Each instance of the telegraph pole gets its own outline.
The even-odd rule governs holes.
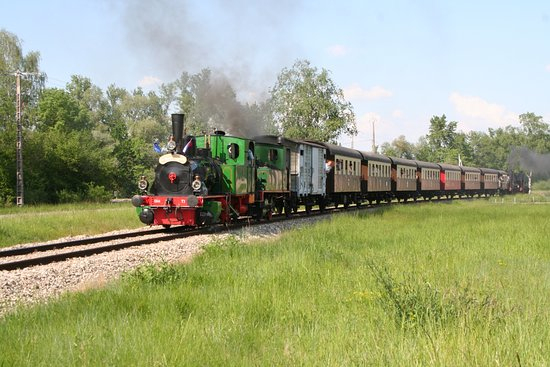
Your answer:
[[[16,117],[17,131],[16,154],[16,176],[17,180],[16,187],[16,202],[19,207],[24,206],[24,191],[23,168],[23,146],[22,135],[23,131],[21,117],[22,119],[22,109],[21,86],[21,76],[29,76],[40,75],[40,73],[28,73],[17,70],[14,75],[16,76]]]
[[[373,153],[377,153],[376,145],[375,140],[375,121],[373,118],[372,123],[372,137],[373,135],[372,142],[372,151]]]
[[[17,70],[15,74],[16,78],[16,117],[17,131],[16,154],[16,161],[17,171],[16,175],[17,179],[16,194],[16,200],[17,206],[23,206],[24,202],[24,192],[23,169],[22,141],[22,126],[21,117],[22,113],[21,92],[21,75],[23,74],[21,71]]]

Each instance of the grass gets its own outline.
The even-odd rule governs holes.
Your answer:
[[[65,296],[50,304],[21,309],[0,321],[0,365],[66,366],[109,365],[161,366],[192,365],[247,366],[270,365],[338,366],[347,365],[472,365],[541,366],[550,364],[550,298],[550,248],[548,244],[550,205],[496,205],[489,201],[397,206],[365,214],[338,216],[332,220],[284,234],[278,239],[243,245],[238,237],[215,241],[194,261],[185,265],[156,264],[144,266],[103,288]]]
[[[29,206],[5,208],[0,208],[0,248],[22,243],[41,242],[69,236],[98,234],[120,229],[143,227],[137,216],[133,207],[128,203],[119,203],[115,204],[70,204],[39,206]]]

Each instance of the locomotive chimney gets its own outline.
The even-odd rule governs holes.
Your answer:
[[[172,121],[172,130],[174,138],[176,142],[176,153],[181,154],[183,150],[183,143],[184,121],[184,114],[173,114],[171,115]]]

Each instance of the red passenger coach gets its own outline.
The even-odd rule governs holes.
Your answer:
[[[440,188],[442,192],[447,198],[451,198],[456,195],[460,195],[461,187],[461,171],[460,166],[453,165],[447,164],[438,164],[441,168],[440,177]]]

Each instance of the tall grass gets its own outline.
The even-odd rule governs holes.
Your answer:
[[[133,207],[128,203],[106,204],[86,204],[70,204],[35,206],[25,206],[21,208],[0,208],[0,248],[22,243],[46,241],[69,236],[88,234],[99,234],[114,230],[130,228],[138,228],[143,226],[139,220]]]
[[[50,304],[21,310],[0,320],[0,365],[139,365],[143,366],[208,365],[238,366],[279,365],[331,366],[354,365],[472,365],[539,366],[548,364],[550,332],[550,248],[547,243],[550,206],[496,205],[489,202],[463,203],[392,207],[365,214],[340,216],[314,226],[292,231],[275,240],[243,245],[238,237],[215,241],[191,263],[184,265],[157,264],[144,266],[105,288],[66,296]]]

